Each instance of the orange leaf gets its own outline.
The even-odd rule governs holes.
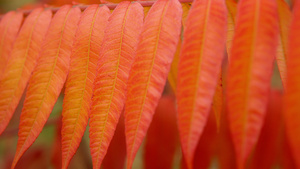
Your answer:
[[[245,163],[258,138],[264,120],[270,88],[270,82],[272,74],[274,57],[276,53],[278,29],[278,19],[276,3],[275,1],[265,0],[243,0],[239,2],[236,27],[234,38],[232,44],[231,56],[229,62],[227,86],[227,96],[229,116],[229,120],[232,138],[234,143],[237,160],[237,165],[240,169],[245,167]]]
[[[13,44],[16,38],[23,19],[23,13],[21,12],[17,12],[11,11],[4,15],[0,23],[0,79],[7,63],[11,56],[10,54],[12,50],[13,46]]]
[[[39,59],[35,68],[29,81],[24,104],[23,105],[22,113],[20,119],[18,144],[13,165],[14,166],[23,154],[31,145],[36,139],[42,130],[49,116],[65,82],[69,68],[69,63],[71,52],[72,43],[75,36],[76,27],[81,13],[79,8],[71,8],[71,6],[64,6],[56,13],[51,22],[43,43]]]
[[[180,34],[181,24],[180,25],[182,13],[181,4],[176,0],[157,0],[149,11],[144,23],[139,43],[137,49],[136,57],[129,76],[128,87],[128,95],[125,108],[125,128],[127,148],[127,168],[130,169],[134,160],[136,153],[140,146],[150,124],[156,107],[163,91],[172,60],[175,53]]]
[[[235,0],[226,0],[226,4],[228,12],[228,17],[227,30],[227,34],[226,47],[228,55],[228,60],[230,60],[231,53],[232,41],[234,35],[235,29],[236,18],[237,8],[237,2],[236,4]]]
[[[173,96],[162,96],[155,111],[155,113],[147,134],[144,151],[144,159],[145,169],[156,169],[160,168],[165,169],[171,169],[173,165],[174,155],[176,151],[177,146],[179,142],[176,120],[175,97]]]
[[[196,0],[193,3],[186,22],[186,28],[184,31],[184,36],[178,69],[178,81],[176,93],[177,94],[178,114],[178,121],[182,150],[185,157],[185,160],[189,169],[193,169],[193,159],[195,150],[199,139],[201,135],[211,108],[212,103],[218,80],[224,53],[226,34],[226,16],[227,12],[224,0]]]
[[[292,16],[292,14],[288,5],[284,0],[277,0],[278,8],[280,32],[279,43],[279,45],[277,49],[277,53],[276,58],[279,71],[282,82],[284,88],[286,88],[286,66],[287,46],[288,38],[289,28]]]
[[[212,110],[215,116],[217,128],[218,131],[220,127],[221,114],[222,112],[223,102],[223,89],[222,85],[223,87],[222,76],[222,72],[221,70],[218,76],[219,77],[218,80],[215,91],[214,98],[213,96]]]
[[[8,61],[7,65],[0,83],[0,134],[3,132],[10,120],[19,102],[24,91],[31,74],[36,64],[39,54],[41,48],[41,44],[50,22],[52,16],[51,11],[45,11],[41,8],[37,8],[27,17],[24,23],[14,44],[13,49],[11,53],[12,57]]]
[[[290,28],[288,43],[287,71],[286,88],[284,108],[284,115],[287,135],[288,139],[293,155],[297,168],[300,168],[300,139],[299,135],[300,131],[300,113],[299,115],[300,109],[299,105],[300,95],[300,83],[299,79],[300,69],[300,47],[299,49],[300,41],[300,21],[299,23],[300,17],[300,1],[295,1],[295,5],[293,11],[293,15]]]
[[[101,164],[114,133],[117,124],[125,103],[128,77],[134,58],[136,48],[143,22],[143,7],[138,3],[131,4],[128,0],[120,3],[109,18],[109,22],[106,28],[102,46],[100,53],[100,59],[98,63],[97,74],[94,84],[94,93],[92,101],[93,100],[90,118],[90,146],[94,168],[100,168]]]
[[[282,95],[280,91],[272,90],[269,97],[269,102],[268,104],[267,111],[264,123],[257,143],[255,149],[250,165],[250,168],[255,169],[261,168],[268,169],[274,168],[278,159],[280,142],[280,136],[281,136],[283,132],[282,107]]]
[[[104,35],[104,30],[107,24],[110,13],[109,9],[105,6],[100,7],[96,4],[88,7],[83,13],[79,22],[72,51],[70,63],[70,69],[66,84],[65,96],[63,104],[62,121],[62,167],[63,169],[67,168],[71,159],[75,153],[78,147],[87,125],[92,100],[91,99],[94,86],[94,82],[99,54],[100,49]]]

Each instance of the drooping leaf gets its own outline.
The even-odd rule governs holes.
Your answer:
[[[276,1],[264,0],[257,1],[249,0],[240,0],[238,7],[238,11],[234,37],[232,44],[231,55],[229,62],[229,65],[227,81],[227,106],[229,113],[229,120],[232,138],[234,143],[237,160],[237,164],[238,168],[244,168],[246,161],[258,138],[263,123],[266,110],[270,87],[270,82],[272,74],[274,57],[276,53],[278,29],[278,19]]]
[[[144,159],[145,169],[153,169],[157,168],[168,169],[172,169],[174,157],[179,140],[176,121],[175,97],[171,95],[167,96],[162,96],[155,111],[151,124],[147,133],[146,140],[144,148]]]
[[[211,108],[212,103],[218,80],[224,53],[226,34],[227,14],[225,2],[221,0],[196,0],[193,3],[186,22],[186,28],[184,31],[184,36],[178,68],[178,82],[176,92],[177,96],[178,114],[178,123],[182,149],[188,169],[193,169],[193,159],[195,150],[199,139],[201,135]]]
[[[213,96],[212,110],[215,116],[217,128],[218,131],[220,127],[221,113],[222,113],[223,101],[223,85],[222,70],[221,70],[218,76],[218,80],[215,91],[214,98]]]
[[[175,92],[177,84],[177,77],[178,71],[179,57],[181,49],[182,41],[180,38],[179,40],[175,54],[170,68],[170,71],[168,75],[168,81],[170,85],[174,92]]]
[[[100,53],[100,59],[98,63],[97,74],[94,84],[94,91],[90,119],[90,146],[94,168],[100,168],[101,164],[114,133],[117,124],[125,103],[126,97],[128,79],[132,64],[133,63],[138,40],[143,23],[143,7],[138,3],[131,4],[128,0],[125,2],[121,2],[116,8],[110,17],[109,22],[105,30],[103,42]]]
[[[257,143],[255,147],[255,150],[250,163],[250,169],[265,168],[273,168],[277,165],[279,153],[280,143],[280,138],[282,134],[283,129],[282,108],[282,95],[281,91],[276,90],[272,90],[269,96],[269,102],[267,107],[267,111],[264,123]]]
[[[122,113],[119,120],[119,122],[117,125],[114,135],[108,148],[107,153],[104,158],[103,160],[102,167],[104,169],[124,169],[125,164],[126,152],[126,143],[124,129],[125,131],[124,116]]]
[[[300,42],[300,38],[299,40],[300,34],[300,1],[295,1],[295,3],[293,11],[293,15],[290,28],[288,41],[287,70],[286,88],[284,108],[284,114],[286,130],[287,135],[288,139],[297,168],[300,168],[300,139],[299,135],[300,131],[300,113],[299,115],[300,109],[299,105],[300,95],[300,83],[299,79],[300,67],[300,47],[299,49]]]
[[[71,6],[64,6],[56,13],[51,22],[41,49],[42,49],[36,66],[30,78],[24,104],[23,105],[22,113],[20,119],[17,148],[13,165],[14,166],[24,153],[36,139],[42,130],[49,116],[65,82],[69,68],[69,64],[72,46],[77,26],[81,12],[79,8],[71,8]]]
[[[105,6],[100,7],[96,4],[88,7],[81,16],[76,34],[71,56],[70,65],[70,69],[66,83],[65,96],[63,103],[62,122],[62,168],[66,169],[70,161],[77,149],[86,128],[89,116],[92,94],[94,86],[93,84],[96,74],[97,63],[99,59],[99,55],[100,49],[104,35],[104,30],[107,24],[110,13],[108,8]]]
[[[10,120],[17,106],[32,72],[36,64],[39,54],[41,48],[41,44],[50,22],[52,16],[51,11],[45,11],[41,8],[37,8],[27,17],[24,23],[14,44],[13,49],[11,53],[12,57],[8,61],[0,83],[0,134],[3,132]]]
[[[2,17],[0,24],[0,79],[7,63],[11,56],[10,54],[12,50],[13,46],[13,44],[16,38],[23,19],[23,13],[21,12],[16,12],[13,11],[9,12]]]
[[[228,17],[227,30],[227,34],[226,47],[228,56],[228,60],[230,60],[231,52],[232,40],[234,35],[235,29],[236,18],[237,8],[237,4],[235,0],[226,0],[226,4],[228,12]]]
[[[288,38],[289,28],[292,16],[292,14],[288,5],[285,1],[286,0],[277,0],[278,7],[280,35],[279,38],[279,45],[277,49],[277,53],[276,58],[279,71],[282,82],[284,88],[286,88],[286,72],[287,70],[286,65]]]
[[[175,53],[180,34],[182,13],[181,4],[176,0],[157,0],[149,11],[148,15],[146,17],[137,49],[137,53],[129,76],[128,85],[128,95],[125,106],[125,128],[127,148],[127,168],[131,169],[136,153],[140,146],[149,126],[156,107],[163,91],[172,60]]]

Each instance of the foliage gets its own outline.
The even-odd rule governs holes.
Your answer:
[[[298,76],[300,72],[300,39],[300,1],[295,1],[292,13],[285,0],[241,0],[237,3],[233,0],[195,0],[192,4],[175,0],[159,0],[155,2],[121,2],[117,4],[72,5],[64,5],[56,11],[52,8],[34,7],[29,14],[21,10],[8,12],[0,18],[0,135],[4,132],[26,90],[26,94],[21,112],[16,152],[10,168],[15,168],[23,155],[38,137],[46,123],[60,94],[64,95],[61,117],[61,121],[55,122],[57,129],[57,136],[54,142],[52,162],[54,167],[66,169],[79,146],[87,126],[89,124],[90,149],[93,168],[122,168],[127,157],[127,169],[132,168],[134,160],[145,137],[144,168],[172,168],[179,141],[182,152],[181,168],[208,168],[216,157],[219,168],[270,168],[276,165],[286,168],[300,167],[300,121],[299,108],[300,92]],[[275,57],[278,66],[284,90],[283,95],[278,91],[271,89],[271,79]],[[151,9],[144,4],[151,4]]]

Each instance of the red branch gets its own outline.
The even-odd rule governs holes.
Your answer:
[[[133,1],[131,2],[136,2],[141,4],[144,7],[148,7],[153,5],[155,1]],[[101,6],[105,5],[110,9],[115,9],[118,4],[111,3],[109,4],[98,4]],[[82,11],[86,9],[86,8],[91,5],[74,5],[74,7],[79,7]],[[61,7],[51,7],[47,8],[44,9],[50,9],[53,13],[57,12],[60,8]],[[32,10],[17,10],[23,12],[24,14],[24,16],[26,16],[30,14]],[[180,3],[191,3],[194,1],[192,0],[179,0]],[[3,15],[0,15],[0,17],[1,19]]]

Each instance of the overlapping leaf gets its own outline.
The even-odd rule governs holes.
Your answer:
[[[13,165],[14,166],[22,155],[26,151],[39,135],[51,112],[65,82],[69,68],[71,50],[77,26],[81,12],[79,8],[71,8],[71,6],[64,6],[56,13],[51,22],[43,43],[41,53],[36,66],[29,81],[25,100],[20,120],[19,131],[18,135],[19,135],[16,153]]]
[[[231,52],[232,40],[234,35],[236,19],[237,8],[237,4],[236,1],[232,0],[226,0],[226,4],[228,12],[228,17],[227,30],[227,34],[226,47],[228,56],[228,60],[230,60]]]
[[[278,9],[279,19],[279,24],[280,28],[279,45],[277,49],[277,53],[276,58],[279,71],[282,82],[284,89],[286,86],[286,64],[288,39],[289,28],[291,20],[292,14],[287,3],[283,0],[277,0]]]
[[[157,0],[154,4],[147,15],[143,26],[135,60],[132,67],[129,77],[128,86],[128,95],[125,108],[125,128],[127,148],[127,168],[130,169],[136,154],[140,146],[152,119],[155,109],[157,105],[165,84],[172,60],[175,53],[180,34],[182,13],[181,4],[176,0]]]
[[[151,124],[148,131],[144,149],[144,159],[145,169],[153,169],[158,168],[171,169],[173,165],[174,156],[176,151],[177,146],[179,142],[177,127],[176,120],[175,97],[170,95],[171,96],[162,96],[155,111]]]
[[[300,97],[300,82],[299,78],[300,68],[300,47],[299,49],[300,41],[300,21],[299,23],[300,17],[300,1],[296,1],[294,6],[293,13],[290,30],[288,42],[287,70],[286,93],[285,97],[284,110],[285,122],[287,135],[293,155],[297,168],[300,168],[300,139],[299,135],[300,129],[300,113],[299,115],[300,109],[299,103]]]
[[[109,15],[110,14],[109,9],[105,6],[100,7],[97,5],[90,5],[83,13],[80,19],[75,37],[70,63],[70,69],[66,83],[65,96],[63,104],[62,121],[62,168],[65,169],[68,165],[78,147],[86,127],[88,121],[93,90],[93,84],[96,74],[97,63],[99,59],[99,55],[100,49],[104,35],[104,30],[107,24]]]
[[[51,11],[45,11],[41,8],[38,8],[31,12],[31,13],[26,19],[14,44],[13,49],[11,53],[12,57],[8,61],[7,65],[0,83],[0,134],[5,129],[11,118],[17,106],[32,72],[37,61],[41,47],[41,44],[50,22],[52,16]]]
[[[97,74],[94,84],[94,92],[92,102],[93,100],[90,118],[90,146],[94,168],[100,168],[102,162],[114,133],[117,124],[125,103],[127,88],[127,83],[132,64],[133,63],[138,40],[143,23],[143,7],[138,3],[131,4],[131,3],[127,1],[125,2],[121,2],[116,8],[110,17],[109,22],[105,30],[105,33],[100,53],[100,59],[98,63]]]
[[[229,120],[232,138],[234,143],[238,167],[244,169],[246,160],[257,140],[262,126],[266,109],[268,98],[268,93],[270,89],[270,82],[272,74],[273,64],[274,58],[276,53],[278,29],[278,19],[276,1],[264,0],[243,0],[239,2],[236,26],[229,63],[227,86],[227,106],[229,113]]]
[[[219,77],[220,70],[225,48],[227,11],[226,10],[225,2],[221,0],[197,0],[193,2],[186,24],[186,28],[184,31],[184,36],[178,69],[178,81],[176,93],[177,94],[178,116],[178,121],[181,144],[186,163],[189,169],[193,168],[193,157],[197,144],[206,122],[209,113]]]
[[[10,58],[11,56],[10,54],[13,47],[13,44],[15,40],[22,22],[23,18],[23,13],[21,12],[17,12],[11,11],[4,15],[0,23],[0,80],[5,67],[7,62]]]

